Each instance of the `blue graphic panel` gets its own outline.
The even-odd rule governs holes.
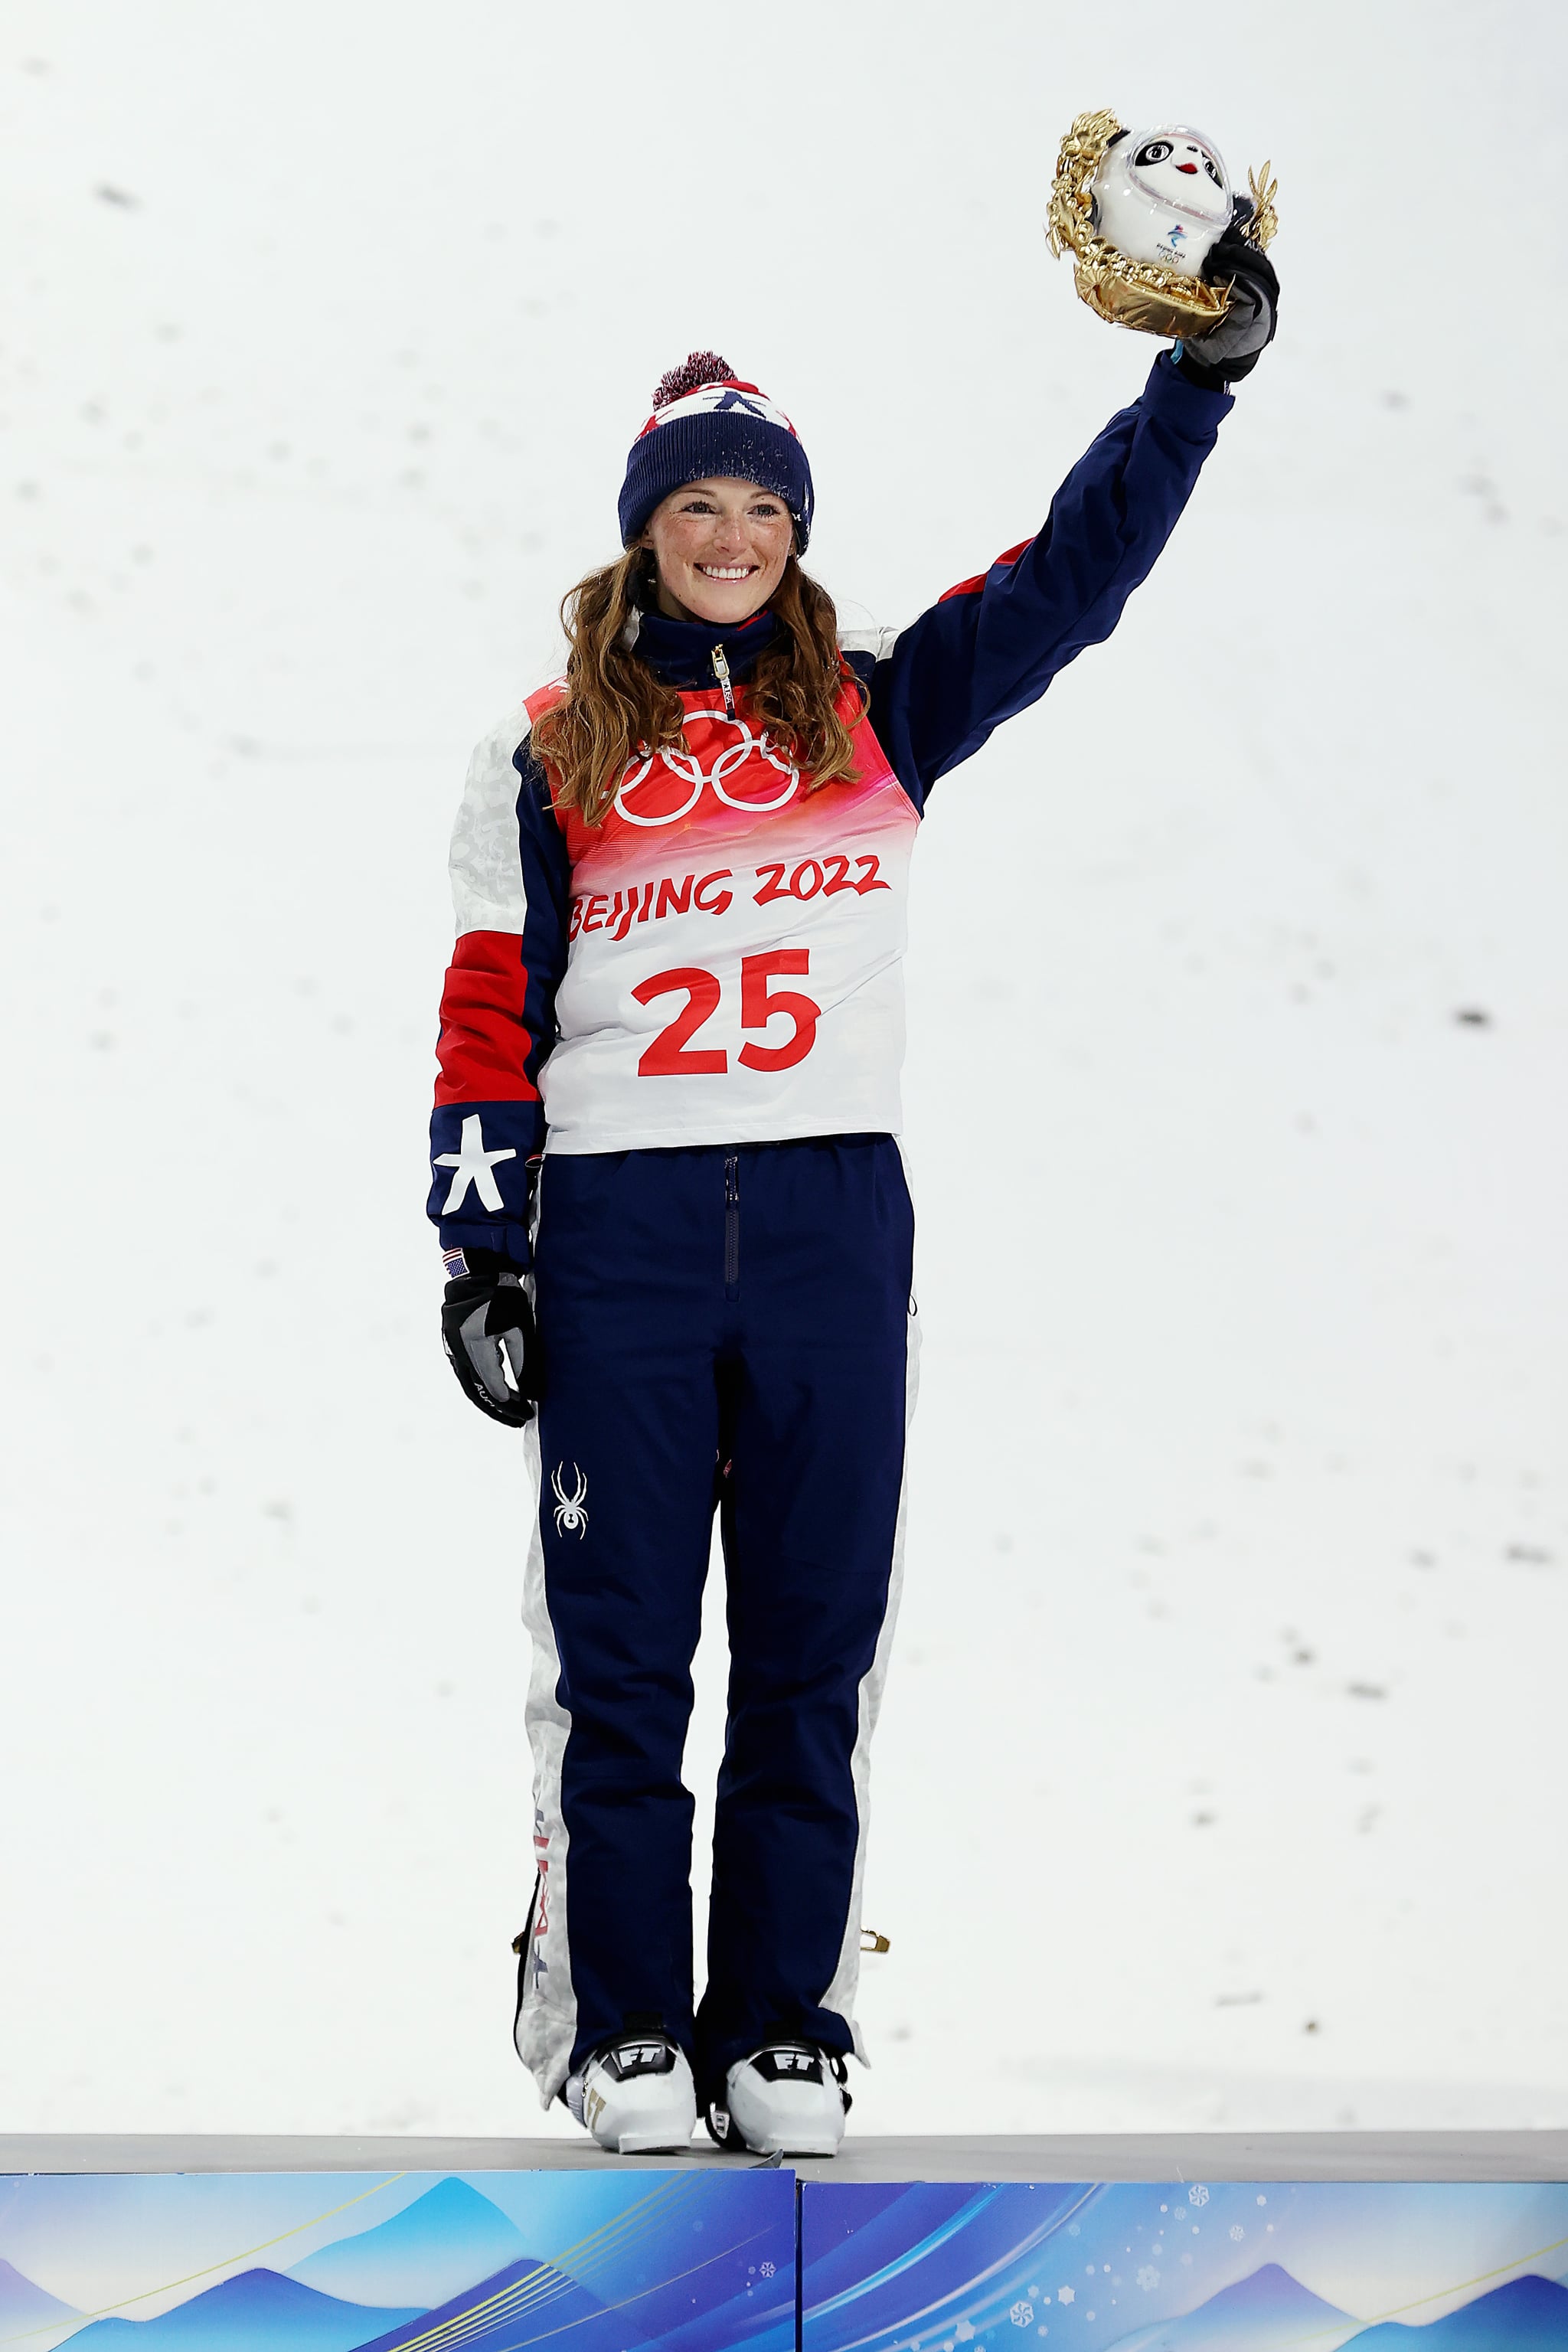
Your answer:
[[[808,2181],[801,2189],[802,2352],[1332,2352],[1348,2344],[1366,2352],[1568,2352],[1568,2184],[858,2184]]]
[[[782,2169],[707,2167],[566,2173],[0,2176],[0,2346],[42,2352],[518,2352],[548,2341],[561,2352],[795,2352],[795,2178]]]

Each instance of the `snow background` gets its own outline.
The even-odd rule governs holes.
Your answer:
[[[596,5],[345,0],[8,0],[0,27],[5,790],[0,938],[8,1052],[0,1655],[0,2116],[10,2130],[572,2131],[539,2115],[507,2038],[529,1861],[519,1449],[465,1406],[436,1344],[439,1268],[419,1211],[435,1008],[449,934],[444,845],[470,742],[553,666],[555,600],[612,548],[622,456],[663,368],[710,343],[774,393],[803,428],[820,495],[812,564],[846,609],[897,623],[1037,525],[1063,471],[1141,383],[1153,348],[1093,320],[1039,232],[1058,135],[1079,108],[1192,119],[1280,176],[1285,318],[1166,556],[1118,632],[936,795],[915,874],[907,1095],[925,1341],[906,1605],[880,1739],[867,1915],[894,1947],[866,1967],[858,2123],[870,2131],[1568,2124],[1563,1644],[1568,1630],[1564,800],[1553,732],[1568,506],[1556,413],[1565,289],[1546,210],[1563,179],[1563,15],[1542,5],[1372,0],[1205,22],[1158,5]],[[688,1777],[710,1786],[722,1711],[716,1613]]]

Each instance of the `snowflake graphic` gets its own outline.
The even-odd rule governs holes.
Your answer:
[[[976,2332],[973,2324],[964,2317],[957,2323],[954,2329],[955,2338],[963,2343],[973,2339]]]
[[[1028,2326],[1034,2320],[1034,2306],[1027,2300],[1020,2300],[1010,2308],[1009,2317],[1013,2325],[1020,2328]]]
[[[1189,2203],[1195,2208],[1205,2206],[1209,2200],[1209,2189],[1202,2184],[1194,2184],[1188,2190]]]
[[[776,2266],[772,2261],[765,2261],[759,2265],[760,2274],[764,2277],[773,2277],[775,2273]]]
[[[1245,2236],[1244,2226],[1239,2223],[1235,2223],[1230,2226],[1228,2234],[1232,2241],[1240,2242]]]
[[[1058,2300],[1060,2305],[1071,2305],[1075,2299],[1075,2291],[1071,2286],[1064,2285],[1058,2290]]]
[[[1151,2292],[1160,2285],[1161,2273],[1157,2268],[1150,2264],[1144,2264],[1139,2268],[1136,2273],[1137,2283],[1144,2292]]]

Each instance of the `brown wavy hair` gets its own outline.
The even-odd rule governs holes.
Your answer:
[[[581,580],[562,602],[561,617],[569,646],[564,697],[532,725],[532,751],[552,770],[556,805],[575,808],[589,825],[600,824],[629,764],[645,752],[687,748],[679,692],[659,680],[626,641],[628,621],[655,591],[651,551],[634,548]],[[770,607],[782,626],[759,656],[752,678],[740,689],[749,719],[764,726],[773,744],[799,768],[807,791],[856,776],[852,729],[866,707],[865,693],[838,655],[836,606],[826,590],[805,573],[793,552]]]

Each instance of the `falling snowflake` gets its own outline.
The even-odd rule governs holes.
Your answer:
[[[1202,2184],[1194,2184],[1188,2190],[1189,2203],[1194,2207],[1202,2207],[1209,2201],[1209,2189]]]
[[[775,2273],[776,2266],[772,2261],[765,2261],[759,2265],[760,2274],[764,2277],[773,2277]]]
[[[1158,2287],[1160,2284],[1161,2274],[1158,2269],[1149,2264],[1143,2264],[1136,2273],[1137,2284],[1145,2292],[1151,2292]]]
[[[1058,2290],[1058,2300],[1060,2305],[1071,2305],[1075,2299],[1075,2290],[1070,2286],[1064,2285]]]
[[[1011,2307],[1009,2316],[1015,2326],[1021,2328],[1030,2325],[1034,2318],[1034,2307],[1032,2304],[1021,2299]]]
[[[966,2319],[962,2319],[955,2325],[954,2335],[959,2341],[966,2342],[972,2339],[975,2333],[974,2326]]]
[[[1245,2236],[1244,2226],[1239,2223],[1235,2223],[1230,2226],[1228,2234],[1233,2241],[1240,2242]]]

